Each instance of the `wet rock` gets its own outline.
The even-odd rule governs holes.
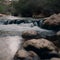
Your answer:
[[[56,38],[57,37],[55,41],[54,42],[56,46],[60,48],[60,32],[59,30],[56,34]]]
[[[21,23],[20,26],[25,27],[33,27],[34,26],[33,23]]]
[[[60,60],[60,58],[51,58],[51,60]]]
[[[39,36],[37,32],[33,30],[28,30],[30,31],[25,31],[22,33],[22,37],[25,39],[29,39],[38,38]]]
[[[55,41],[55,38],[54,38],[56,34],[54,31],[50,30],[43,29],[36,26],[31,29],[33,30],[26,30],[22,33],[22,37],[27,40],[28,39],[36,39],[43,38],[51,40],[54,39]]]
[[[23,47],[28,51],[30,51],[31,50],[38,54],[38,56],[42,59],[50,59],[52,57],[59,57],[57,53],[56,47],[52,42],[45,39],[33,39],[26,41],[23,45]]]
[[[21,58],[25,58],[28,57],[28,52],[24,50],[19,50],[16,55]]]
[[[23,46],[26,47],[30,45],[35,47],[39,49],[42,48],[48,48],[50,50],[55,50],[55,47],[53,43],[45,39],[33,39],[26,41]]]
[[[33,51],[29,51],[29,56],[32,57],[32,60],[41,60],[39,56],[34,52]]]
[[[60,40],[60,31],[58,31],[56,35],[57,35],[57,39]]]
[[[46,19],[43,24],[44,28],[56,30],[59,30],[60,28],[60,14],[55,14],[51,16]]]
[[[23,49],[21,50],[20,50],[17,52],[15,57],[14,60],[40,60],[40,59],[36,53],[32,51],[27,52],[27,51]]]

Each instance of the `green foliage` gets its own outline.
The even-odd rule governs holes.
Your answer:
[[[5,0],[0,0],[0,13],[8,14],[10,12],[11,13],[10,9],[10,5],[7,5],[5,2]],[[4,3],[5,3],[5,4],[4,5]]]
[[[6,10],[6,6],[2,3],[4,3],[4,0],[0,0],[0,13],[6,13],[5,10]]]
[[[40,11],[40,6],[38,5],[39,1],[35,0],[19,0],[19,1],[17,5],[15,5],[16,10],[17,8],[18,13],[21,13],[23,17],[24,16],[32,16],[33,12],[36,12],[38,8],[38,11]]]
[[[9,12],[13,14],[13,15],[16,14],[21,14],[23,16],[28,16],[29,17],[33,15],[33,14],[37,14],[35,15],[42,13],[48,16],[54,13],[59,13],[60,11],[60,0],[22,0],[16,1],[12,1],[12,4],[8,6],[3,4],[4,2],[4,0],[0,0],[0,13],[5,13]]]
[[[15,9],[16,9],[17,13],[19,13],[23,16],[32,16],[34,12],[36,14],[41,13],[48,14],[49,15],[55,13],[59,13],[60,11],[60,0],[19,0],[19,2],[14,5]]]
[[[3,10],[3,9],[1,5],[0,6],[0,14]]]

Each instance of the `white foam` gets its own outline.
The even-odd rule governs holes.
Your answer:
[[[20,36],[8,36],[6,37],[1,37],[0,40],[0,60],[12,60],[14,56],[18,49],[19,46],[20,48],[21,40],[22,38],[18,37]]]

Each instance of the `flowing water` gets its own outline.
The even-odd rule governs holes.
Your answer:
[[[8,36],[6,37],[0,37],[0,60],[12,60],[12,59],[14,56],[16,52],[20,46],[19,46],[21,43],[21,39],[23,39],[18,36]]]
[[[12,60],[14,56],[18,49],[19,48],[20,48],[22,42],[22,38],[21,35],[23,31],[30,30],[34,30],[38,32],[39,32],[39,33],[44,39],[46,36],[50,36],[55,35],[55,32],[53,30],[49,30],[43,29],[41,28],[43,24],[44,19],[40,19],[26,18],[17,18],[9,17],[11,18],[8,17],[6,18],[0,18],[0,60]],[[7,18],[8,18],[8,19],[7,20]]]

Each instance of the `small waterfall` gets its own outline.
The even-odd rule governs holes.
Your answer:
[[[21,36],[23,31],[32,30],[37,31],[39,33],[40,37],[44,38],[54,36],[55,34],[55,32],[54,31],[41,28],[43,24],[44,20],[45,19],[36,19],[30,18],[26,18],[24,19],[0,19],[0,45],[1,43],[0,48],[0,53],[1,51],[0,55],[0,59],[3,60],[12,60],[12,59],[14,56],[16,52],[21,45],[22,40],[21,42],[22,38]],[[12,17],[11,16],[11,18],[12,18]],[[34,60],[35,60],[35,59],[34,58]]]
[[[35,26],[42,27],[43,21],[45,20],[41,19],[17,19],[13,20],[0,20],[0,24],[8,25],[9,24],[19,24],[23,23],[24,24],[31,23]]]

